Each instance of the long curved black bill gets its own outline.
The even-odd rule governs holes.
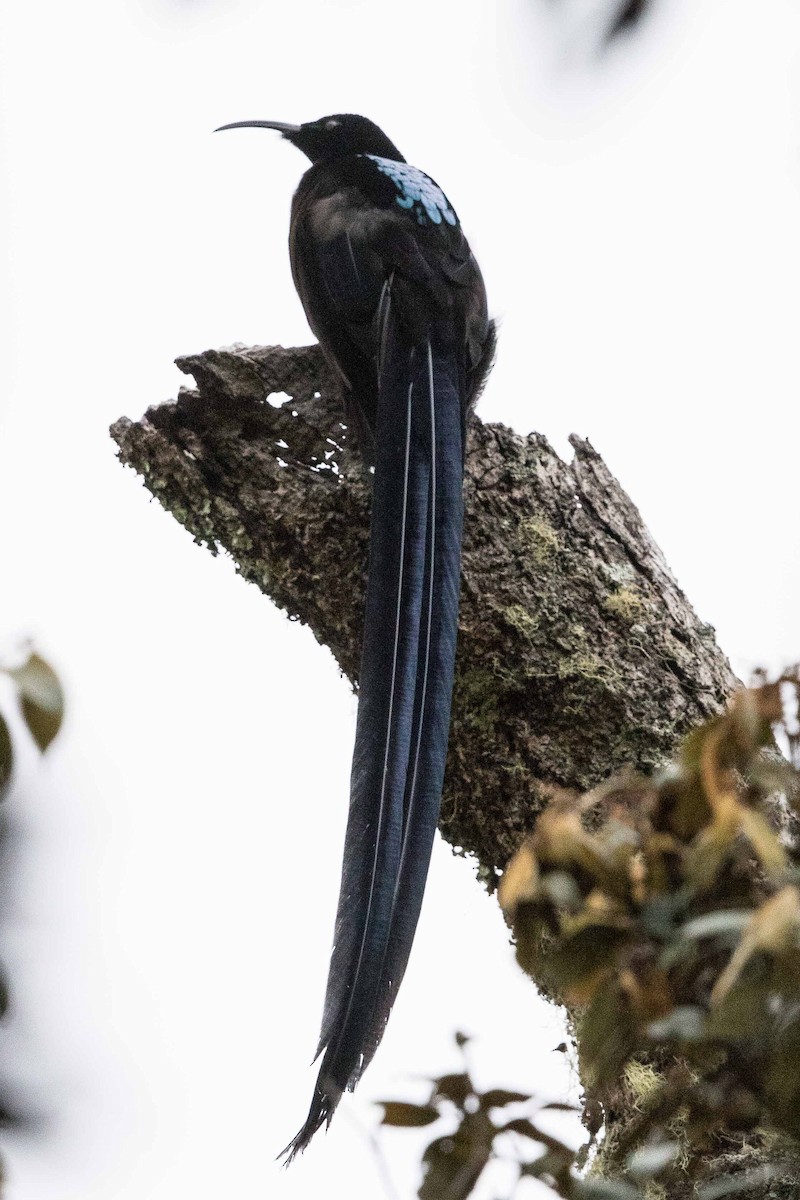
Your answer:
[[[214,130],[216,132],[232,129],[241,128],[265,128],[277,131],[286,136],[288,136],[299,133],[301,127],[298,125],[279,122],[258,120],[246,121],[240,121],[226,124]]]

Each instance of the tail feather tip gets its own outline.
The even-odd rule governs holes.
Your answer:
[[[315,1135],[323,1125],[329,1126],[339,1099],[326,1094],[318,1094],[314,1098],[307,1118],[300,1130],[285,1148],[281,1151],[277,1157],[284,1167],[288,1167],[298,1154],[303,1153]]]

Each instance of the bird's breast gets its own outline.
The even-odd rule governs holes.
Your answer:
[[[308,218],[309,229],[315,241],[325,243],[346,236],[361,243],[377,242],[387,227],[391,225],[392,218],[388,211],[377,207],[365,199],[356,188],[339,191],[319,198],[311,205]]]

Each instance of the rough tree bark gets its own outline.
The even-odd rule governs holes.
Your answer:
[[[737,683],[707,624],[696,617],[629,498],[589,443],[573,436],[574,460],[565,464],[538,433],[522,437],[502,425],[486,425],[475,416],[470,429],[466,467],[466,516],[457,673],[441,833],[454,848],[474,856],[490,889],[555,788],[585,789],[629,765],[649,772],[667,757],[688,728],[719,711]],[[196,380],[196,389],[182,390],[176,402],[154,407],[137,423],[123,417],[111,428],[122,462],[134,468],[163,506],[212,552],[227,551],[241,572],[293,618],[306,622],[320,642],[330,647],[347,678],[357,684],[368,531],[369,477],[348,442],[339,395],[316,346],[300,348],[230,348],[177,359],[179,367]]]

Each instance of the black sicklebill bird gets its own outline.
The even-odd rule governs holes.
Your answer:
[[[376,1051],[407,964],[421,906],[441,797],[450,720],[459,597],[464,445],[467,418],[492,364],[496,331],[488,316],[483,280],[451,204],[432,178],[408,163],[380,128],[362,116],[341,113],[301,125],[243,120],[220,128],[258,127],[276,130],[312,160],[293,198],[289,243],[293,278],[310,325],[343,388],[349,424],[357,426],[361,444],[375,468],[359,700],[348,819],[335,933],[317,1056],[324,1053],[308,1118],[285,1152],[290,1160],[332,1116],[344,1090],[353,1088]]]

